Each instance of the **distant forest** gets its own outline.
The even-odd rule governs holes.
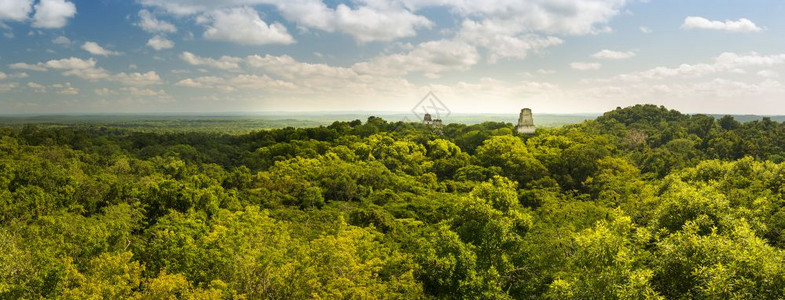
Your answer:
[[[376,117],[309,128],[290,127],[231,134],[215,130],[172,130],[103,125],[7,125],[0,128],[0,299],[526,299],[785,299],[785,125],[766,117],[744,123],[731,116],[688,115],[653,104],[616,109],[589,121],[557,127],[540,127],[533,136],[515,135],[512,123],[448,124],[440,128]]]

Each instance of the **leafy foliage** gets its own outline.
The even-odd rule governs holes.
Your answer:
[[[0,299],[55,298],[78,299],[428,299],[540,299],[784,298],[785,288],[785,125],[766,119],[742,123],[728,116],[687,115],[650,104],[609,111],[595,120],[569,126],[539,129],[534,136],[513,136],[512,124],[489,122],[474,125],[448,124],[439,133],[419,124],[386,121],[378,117],[311,128],[286,128],[231,135],[205,131],[138,129],[132,127],[20,125],[0,128]]]

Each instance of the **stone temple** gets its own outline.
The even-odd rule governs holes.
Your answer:
[[[426,125],[431,125],[433,121],[432,118],[433,117],[429,114],[427,112],[424,116],[423,120],[423,124]]]
[[[521,110],[517,126],[515,126],[515,131],[521,134],[530,135],[535,134],[535,128],[532,115],[532,111],[528,107]]]
[[[424,116],[423,120],[423,124],[429,126],[433,127],[437,127],[437,128],[442,126],[442,120],[440,119],[432,119],[432,117],[430,114],[426,113]]]

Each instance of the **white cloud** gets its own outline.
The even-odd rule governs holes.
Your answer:
[[[0,80],[5,79],[9,76],[8,75],[2,72],[0,72]]]
[[[764,30],[746,18],[742,18],[736,21],[731,20],[721,21],[713,21],[702,17],[692,16],[688,16],[682,25],[682,29],[702,29],[719,30],[733,32],[758,32]]]
[[[785,54],[771,55],[761,55],[754,52],[744,55],[740,55],[736,53],[726,52],[715,58],[716,64],[724,66],[729,69],[741,67],[758,66],[762,66],[764,67],[785,64]]]
[[[72,57],[58,60],[50,60],[43,64],[39,63],[38,65],[46,68],[59,69],[84,69],[95,68],[97,62],[93,59],[84,60],[79,58]]]
[[[74,3],[63,0],[42,0],[37,4],[35,6],[35,13],[33,17],[33,21],[32,26],[38,28],[61,28],[65,26],[70,18],[74,17],[77,11]]]
[[[0,92],[6,92],[14,89],[18,87],[19,85],[18,83],[14,82],[10,83],[4,83],[0,84]]]
[[[479,23],[469,20],[464,20],[459,34],[459,38],[467,43],[469,43],[487,48],[490,54],[489,61],[494,62],[501,58],[510,58],[523,59],[532,51],[536,51],[541,49],[562,44],[564,40],[554,37],[544,37],[533,34],[518,34],[517,29],[490,22]]]
[[[395,70],[382,70],[383,65],[373,65],[369,63],[359,63],[349,67],[332,66],[320,63],[301,62],[287,55],[277,56],[268,54],[263,56],[253,55],[244,58],[234,57],[223,57],[219,59],[196,57],[188,57],[194,64],[216,64],[220,61],[227,62],[232,66],[231,71],[247,73],[230,77],[208,76],[183,79],[177,82],[176,86],[195,88],[200,88],[239,93],[262,89],[274,91],[277,95],[311,95],[308,97],[318,97],[317,95],[351,94],[373,95],[382,91],[387,92],[398,93],[400,88],[407,89],[412,87],[405,79],[397,77],[401,71]],[[369,70],[375,72],[370,75]],[[233,64],[237,64],[236,70]]]
[[[97,66],[97,61],[91,58],[86,60],[78,58],[73,57],[56,60],[52,60],[36,64],[16,63],[9,66],[13,69],[22,69],[39,71],[56,70],[61,71],[63,76],[72,76],[91,81],[104,80],[117,82],[128,85],[144,85],[161,84],[161,79],[155,71],[151,71],[144,73],[135,72],[131,73],[122,72],[117,74],[111,74],[103,68]]]
[[[199,80],[190,78],[186,78],[186,79],[181,80],[175,84],[177,86],[195,88],[206,88],[206,86],[202,81],[204,80]],[[218,79],[218,77],[212,77],[210,78],[214,78]],[[203,77],[201,78],[205,78],[207,77]]]
[[[75,76],[87,80],[101,80],[109,78],[110,74],[102,68],[96,66],[97,62],[93,59],[84,60],[72,57],[70,58],[55,60],[51,60],[39,65],[42,65],[47,68],[51,69],[62,70],[62,74],[65,76]]]
[[[208,26],[204,38],[248,44],[270,43],[269,33],[278,31],[279,43],[293,43],[294,39],[284,30],[275,30],[275,24],[269,25],[260,19],[255,11],[248,12],[249,7],[257,5],[269,5],[275,7],[280,15],[287,20],[296,24],[301,31],[307,33],[311,30],[348,34],[361,43],[393,40],[417,35],[418,30],[431,28],[435,24],[417,12],[437,7],[444,8],[463,22],[460,29],[454,32],[452,39],[487,49],[488,61],[493,62],[503,59],[524,59],[528,54],[550,47],[562,44],[563,40],[553,35],[574,35],[595,34],[612,31],[608,24],[611,19],[619,14],[630,0],[596,0],[546,1],[494,0],[490,3],[479,1],[453,0],[363,0],[353,1],[351,5],[341,3],[329,5],[323,0],[243,0],[221,1],[185,0],[140,0],[143,6],[155,8],[159,11],[182,17],[191,17],[198,23]],[[216,22],[216,13],[226,17],[226,22]],[[236,24],[248,24],[245,26],[219,26],[219,23]],[[246,28],[259,28],[249,32],[244,32]]]
[[[88,41],[84,43],[81,47],[84,50],[94,55],[105,56],[117,56],[123,54],[121,53],[116,51],[112,51],[104,48],[98,44],[97,43]]]
[[[133,87],[127,87],[121,88],[119,90],[130,95],[138,97],[170,97],[165,91],[160,89],[158,90],[149,89]],[[105,90],[101,92],[106,92]]]
[[[415,15],[408,11],[403,9],[376,10],[368,7],[360,7],[353,10],[344,4],[340,4],[336,9],[334,13],[333,23],[334,30],[344,32],[352,36],[357,40],[361,42],[384,41],[388,41],[400,38],[414,36],[418,28],[430,28],[433,23],[423,16]],[[332,27],[320,28],[329,31]]]
[[[307,28],[312,28],[330,32],[339,32],[348,34],[355,38],[358,42],[389,41],[400,38],[414,36],[418,28],[429,28],[434,24],[426,18],[415,14],[393,1],[360,1],[356,7],[352,8],[344,4],[338,4],[335,9],[330,8],[320,0],[289,1],[283,0],[264,1],[274,4],[285,18]]]
[[[349,67],[331,66],[326,64],[301,62],[287,55],[278,56],[270,55],[252,55],[245,58],[226,56],[217,59],[200,57],[188,52],[182,54],[181,59],[194,66],[207,66],[241,73],[246,65],[249,72],[262,72],[277,79],[281,79],[296,83],[304,91],[331,91],[352,89],[365,91],[393,86],[400,87],[410,85],[401,76],[414,72],[420,73],[430,77],[438,77],[442,72],[465,70],[479,62],[479,55],[474,47],[459,41],[443,40],[423,43],[406,53],[381,55],[364,62],[359,62]],[[217,84],[208,84],[221,77],[205,76],[198,80],[192,78],[181,80],[177,85],[189,87],[215,87]]]
[[[12,21],[21,22],[27,20],[29,15],[32,10],[32,0],[2,0],[0,3],[0,22],[7,21]]]
[[[62,45],[69,45],[71,44],[71,40],[68,38],[64,36],[59,36],[55,38],[51,41],[55,44]]]
[[[429,77],[438,77],[440,73],[448,71],[459,71],[466,70],[475,65],[479,62],[480,56],[475,47],[464,42],[447,40],[439,40],[422,43],[408,53],[383,55],[375,58],[367,62],[356,63],[352,68],[360,73],[382,75],[403,75],[413,72],[420,72]]]
[[[598,81],[614,82],[618,81],[635,82],[653,80],[658,80],[677,77],[684,78],[694,78],[726,72],[737,73],[744,72],[744,69],[751,68],[760,68],[776,66],[785,64],[785,54],[773,55],[761,55],[757,53],[751,53],[744,55],[740,55],[736,53],[726,52],[714,58],[714,62],[710,63],[690,64],[682,64],[676,67],[668,67],[662,66],[639,72],[618,75],[608,79],[602,79]]]
[[[104,97],[109,96],[114,94],[114,91],[108,88],[97,88],[99,89],[94,89],[94,93],[99,96]]]
[[[549,33],[578,35],[605,32],[609,30],[607,24],[612,18],[620,13],[621,8],[629,1],[625,0],[584,0],[562,1],[531,1],[509,0],[495,0],[490,3],[485,1],[447,0],[401,0],[409,7],[416,9],[438,6],[448,6],[455,12],[463,16],[479,17],[512,28],[518,28]]]
[[[53,88],[58,89],[60,90],[56,92],[59,94],[68,95],[78,95],[80,90],[79,89],[72,86],[70,82],[68,82],[64,84],[54,84],[50,86]]]
[[[780,74],[778,72],[771,70],[762,70],[757,73],[757,75],[758,75],[765,78],[778,78]]]
[[[170,49],[174,47],[174,42],[160,35],[156,35],[147,42],[147,46],[148,46],[156,50],[159,50]]]
[[[25,63],[15,63],[9,65],[9,68],[14,69],[20,70],[41,71],[47,71],[46,67],[39,65],[33,65]]]
[[[268,73],[287,79],[297,79],[296,81],[301,82],[306,78],[315,79],[313,78],[336,79],[342,78],[345,79],[355,79],[360,75],[350,68],[329,66],[325,64],[315,64],[300,62],[287,55],[280,56],[266,55],[264,56],[254,55],[246,57],[245,61],[251,68],[263,70]]]
[[[587,62],[574,62],[570,64],[570,68],[581,71],[597,70],[601,68],[603,66],[599,63]]]
[[[281,15],[289,21],[294,22],[303,28],[316,29],[328,32],[338,32],[348,34],[360,42],[387,41],[416,35],[416,30],[422,28],[430,28],[433,23],[425,17],[416,15],[398,1],[355,1],[351,7],[345,4],[338,4],[333,9],[320,0],[246,0],[224,1],[174,0],[140,0],[143,5],[157,8],[180,17],[207,13],[209,18],[211,12],[263,4],[275,6]]]
[[[137,100],[142,100],[138,98],[148,99],[153,98],[160,100],[171,100],[173,97],[168,94],[165,90],[161,89],[155,90],[155,89],[132,87],[123,87],[118,89],[100,88],[93,90],[94,94],[100,97],[107,97],[112,96],[115,100],[119,98],[131,96],[125,99],[126,101],[130,99]]]
[[[215,89],[227,92],[231,92],[240,89],[275,89],[292,90],[296,88],[296,85],[285,81],[273,79],[266,75],[261,76],[244,74],[226,78],[214,76],[208,76],[184,79],[176,83],[177,86],[195,88]]]
[[[654,32],[649,28],[644,26],[640,26],[642,27],[639,27],[639,29],[642,33],[646,34]]]
[[[153,14],[146,10],[140,10],[138,14],[140,21],[136,25],[142,29],[147,32],[154,33],[173,33],[177,32],[177,28],[172,24],[168,22],[164,21],[158,20]]]
[[[10,68],[15,69],[19,69],[35,71],[46,71],[50,69],[63,70],[63,75],[71,75],[86,79],[101,79],[105,78],[109,75],[105,70],[96,67],[96,61],[92,59],[85,60],[72,57],[58,60],[52,60],[42,63],[33,64],[21,63],[16,63],[9,65]]]
[[[27,87],[33,90],[38,93],[46,93],[47,91],[47,87],[41,84],[34,82],[28,82],[27,85]]]
[[[235,8],[222,10],[217,10],[207,15],[211,23],[206,29],[203,35],[207,40],[224,41],[242,44],[254,45],[273,44],[291,44],[295,42],[294,38],[289,34],[285,26],[279,23],[268,24],[261,19],[256,11],[250,7]]]
[[[242,59],[236,57],[224,56],[218,59],[200,57],[192,53],[188,52],[183,52],[179,57],[186,62],[191,65],[198,66],[208,66],[224,70],[239,70]]]
[[[160,84],[162,82],[160,76],[154,71],[150,71],[145,73],[136,72],[132,73],[126,73],[122,72],[114,75],[110,77],[110,80],[122,83],[128,85],[135,85],[139,86]]]
[[[181,17],[191,15],[213,9],[226,7],[232,4],[237,5],[243,5],[258,4],[262,1],[222,1],[178,0],[140,0],[139,2],[144,6],[160,8],[167,12]]]
[[[635,56],[636,56],[636,52],[632,51],[626,51],[624,52],[620,51],[616,51],[605,49],[604,49],[592,55],[593,58],[602,59],[611,59],[618,60],[631,58]]]

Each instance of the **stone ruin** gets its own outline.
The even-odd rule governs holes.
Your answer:
[[[521,110],[519,117],[518,123],[515,127],[515,131],[520,134],[529,135],[534,135],[536,128],[533,121],[532,112],[530,108],[525,108]],[[425,113],[423,119],[423,124],[430,127],[436,128],[440,128],[442,125],[442,119],[432,119],[431,114]]]
[[[515,132],[526,135],[531,135],[535,133],[535,128],[532,115],[531,109],[525,108],[521,110],[519,118],[518,123],[515,127]]]
[[[440,119],[432,119],[432,117],[430,114],[426,113],[424,116],[423,120],[423,124],[427,126],[434,127],[441,127],[442,125],[442,120]]]

